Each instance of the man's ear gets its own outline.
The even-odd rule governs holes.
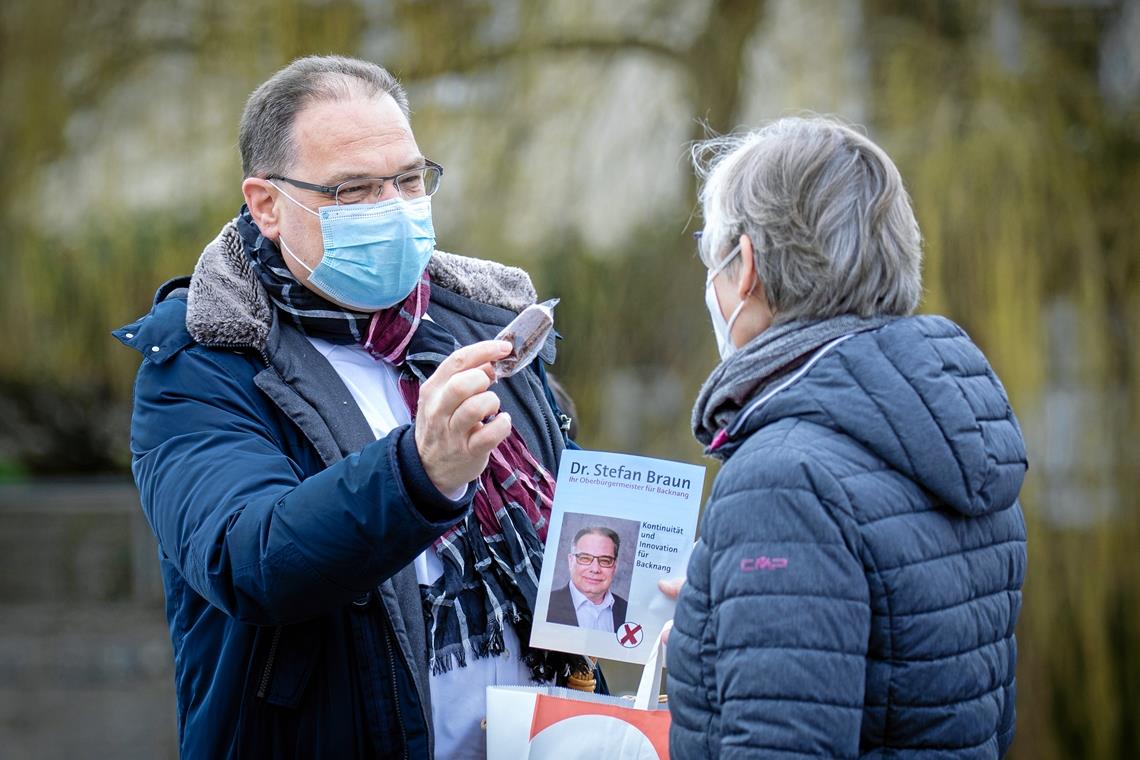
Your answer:
[[[274,188],[267,180],[250,176],[242,182],[242,189],[246,204],[249,209],[254,221],[263,235],[268,239],[275,240],[278,236],[278,216],[276,210]]]
[[[736,283],[738,296],[741,300],[745,300],[758,290],[763,291],[756,271],[753,244],[748,234],[742,234],[739,241],[741,247],[740,256],[741,264]]]

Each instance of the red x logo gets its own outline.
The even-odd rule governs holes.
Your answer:
[[[620,643],[623,647],[630,648],[636,647],[641,643],[643,636],[642,625],[634,623],[627,623],[622,626],[617,635]]]

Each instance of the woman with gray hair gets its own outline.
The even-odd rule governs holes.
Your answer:
[[[943,317],[911,315],[921,297],[921,237],[902,179],[889,157],[865,136],[831,119],[791,117],[752,132],[707,141],[694,148],[705,226],[697,247],[708,270],[705,296],[723,360],[699,392],[693,415],[694,434],[723,465],[713,486],[669,641],[673,758],[758,757],[1001,757],[1014,736],[1015,633],[1026,563],[1025,524],[1017,499],[1027,465],[1022,434],[999,379],[963,330]]]

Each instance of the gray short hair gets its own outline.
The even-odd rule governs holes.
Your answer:
[[[784,118],[757,130],[700,141],[692,149],[693,163],[703,184],[699,194],[705,221],[703,256],[708,267],[725,257],[741,234],[748,234],[753,243],[756,269],[776,321],[826,318],[843,314],[872,315],[906,315],[916,309],[921,297],[921,234],[900,174],[888,155],[867,137],[834,119],[820,117]],[[727,266],[730,272],[738,271],[739,261]]]
[[[311,102],[324,100],[333,101],[349,99],[355,96],[378,97],[386,94],[393,98],[406,117],[410,115],[406,91],[395,77],[382,67],[367,61],[339,56],[310,56],[295,60],[258,87],[248,99],[240,121],[239,142],[244,177],[259,176],[285,172],[296,158],[296,147],[293,140],[293,127],[297,114]]]
[[[609,528],[601,526],[588,526],[579,530],[574,537],[572,544],[572,549],[576,549],[577,544],[580,538],[586,535],[599,535],[610,539],[614,545],[614,557],[618,556],[620,548],[620,538],[616,531]]]

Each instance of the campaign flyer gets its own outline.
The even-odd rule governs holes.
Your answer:
[[[683,577],[694,540],[705,473],[703,466],[616,453],[566,449],[562,454],[539,586],[531,644],[537,647],[644,665],[651,655],[664,624],[673,617],[674,602],[657,589],[657,580]]]

